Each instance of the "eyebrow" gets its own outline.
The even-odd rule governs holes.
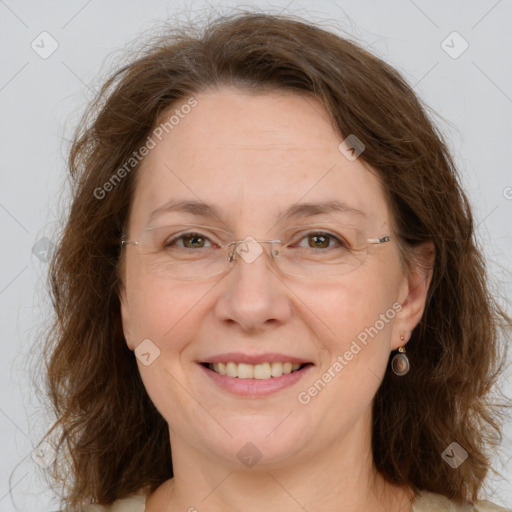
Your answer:
[[[322,215],[333,213],[341,213],[359,217],[366,219],[367,215],[362,211],[338,200],[332,200],[320,203],[302,203],[293,205],[278,214],[278,219],[284,219]],[[153,219],[157,216],[164,213],[177,212],[187,213],[203,217],[216,217],[223,221],[224,217],[221,210],[216,206],[203,202],[191,200],[171,200],[153,211],[150,215],[149,220]]]

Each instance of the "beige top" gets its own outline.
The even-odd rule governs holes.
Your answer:
[[[512,512],[512,508],[505,508],[492,503],[486,500],[477,502],[473,505],[469,504],[458,506],[444,496],[424,491],[415,497],[412,506],[412,512]],[[130,497],[122,500],[117,500],[111,507],[106,506],[90,505],[84,508],[82,512],[145,512],[145,506],[146,496],[140,495],[134,495]]]

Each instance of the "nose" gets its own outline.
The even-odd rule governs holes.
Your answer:
[[[237,325],[241,330],[249,332],[261,332],[285,323],[291,316],[291,303],[288,289],[269,258],[270,251],[274,249],[273,244],[260,244],[251,237],[247,237],[246,243],[233,246],[234,261],[229,264],[233,266],[223,281],[222,288],[215,307],[216,318],[223,323]]]

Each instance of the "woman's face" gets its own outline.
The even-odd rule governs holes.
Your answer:
[[[136,351],[139,370],[149,396],[168,423],[174,450],[230,465],[287,464],[309,461],[311,457],[336,448],[338,442],[357,430],[362,436],[370,424],[371,403],[386,370],[390,352],[401,345],[400,334],[408,338],[418,319],[401,307],[409,292],[407,277],[402,273],[396,241],[372,246],[362,264],[348,273],[315,278],[292,276],[281,272],[265,251],[254,259],[240,257],[227,273],[210,277],[185,280],[162,274],[144,259],[141,248],[130,246],[123,248],[122,320],[128,346]],[[198,95],[193,109],[174,106],[181,114],[171,130],[163,131],[141,166],[127,228],[127,239],[138,240],[145,228],[184,224],[199,224],[228,231],[234,241],[251,236],[258,240],[282,239],[286,227],[302,233],[311,224],[333,234],[358,233],[373,238],[390,235],[390,217],[380,182],[361,162],[338,148],[342,140],[332,128],[327,112],[320,102],[307,96],[285,93],[256,95],[225,87]],[[207,228],[201,233],[210,240],[189,239],[180,251],[215,250],[216,232]],[[294,246],[303,253],[329,250],[331,242],[312,236]],[[324,213],[296,207],[307,204],[323,205],[334,200],[360,212],[331,210]],[[206,203],[216,210],[213,215],[205,208],[166,209],[170,201]],[[300,369],[280,377],[268,375],[289,371],[291,365],[274,363],[309,363]],[[212,362],[229,364],[225,376],[205,365]],[[284,218],[281,213],[294,206],[294,215]]]

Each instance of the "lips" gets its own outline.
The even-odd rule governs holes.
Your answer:
[[[270,353],[254,355],[239,353],[228,353],[209,357],[199,362],[201,367],[208,377],[224,389],[239,395],[263,396],[287,387],[298,381],[314,364],[304,359],[284,354]]]

